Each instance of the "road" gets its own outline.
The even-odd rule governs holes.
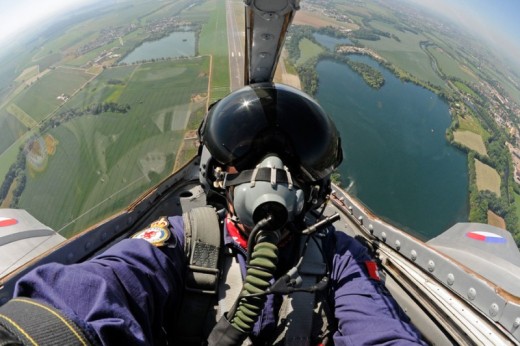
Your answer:
[[[244,42],[244,31],[238,27],[236,19],[234,7],[236,6],[237,1],[231,0],[227,0],[226,3],[227,37],[228,36],[229,63],[230,79],[230,87],[231,91],[238,89],[244,85]],[[238,2],[243,5],[242,1]]]

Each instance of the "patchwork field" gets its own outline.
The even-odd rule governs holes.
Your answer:
[[[199,53],[202,55],[212,55],[210,102],[216,101],[229,94],[230,90],[229,69],[228,46],[227,36],[226,15],[225,11],[226,7],[225,1],[209,0],[197,10],[203,9],[208,10],[211,15],[206,25],[205,24],[199,38]]]
[[[229,76],[225,2],[214,0],[195,2],[188,0],[177,0],[164,2],[128,2],[109,5],[101,11],[84,12],[77,20],[57,24],[32,51],[22,54],[17,64],[17,70],[12,77],[14,92],[2,100],[0,111],[0,125],[3,131],[0,137],[0,176],[4,176],[12,164],[16,162],[18,152],[35,135],[51,135],[55,140],[55,151],[45,159],[39,170],[30,169],[26,170],[27,182],[18,202],[12,198],[17,207],[26,209],[44,223],[68,236],[125,207],[139,195],[171,173],[175,164],[181,165],[197,151],[193,135],[198,127],[210,99],[214,101],[229,93]],[[129,66],[112,66],[117,56],[98,59],[101,53],[110,51],[120,56],[134,49],[159,28],[159,37],[177,29],[163,26],[165,18],[194,24],[197,32],[197,57],[193,58],[136,64]]]
[[[454,132],[454,140],[459,143],[469,148],[470,149],[475,151],[482,155],[487,156],[487,152],[486,147],[480,135],[469,131],[464,131],[458,130]]]
[[[14,80],[17,82],[23,82],[38,75],[39,71],[39,69],[38,65],[34,65],[32,66],[27,68]]]
[[[485,142],[489,139],[490,135],[482,126],[475,117],[467,113],[464,117],[460,116],[458,117],[459,125],[459,130],[464,131],[469,131],[478,134],[482,137]]]
[[[49,158],[49,165],[44,172],[29,176],[26,189],[20,200],[20,205],[44,223],[62,232],[66,236],[73,233],[127,205],[141,192],[150,187],[171,172],[179,148],[191,116],[204,107],[207,95],[209,56],[191,59],[144,64],[135,66],[109,68],[66,104],[68,108],[81,107],[94,102],[115,101],[119,104],[129,104],[131,109],[126,113],[107,112],[96,115],[84,115],[69,121],[48,132],[58,141],[55,155]],[[107,81],[119,79],[124,84],[110,85]]]
[[[300,56],[298,60],[297,59],[297,64],[300,65],[304,63],[308,60],[318,55],[325,50],[319,45],[317,44],[304,37],[299,43],[300,52]]]
[[[439,47],[432,47],[427,49],[434,57],[439,68],[447,77],[455,77],[460,79],[468,83],[474,83],[478,81],[478,77],[473,74],[469,69],[463,69],[457,61],[453,57],[449,55]]]
[[[487,213],[488,220],[488,224],[494,226],[498,227],[502,229],[507,229],[506,227],[506,223],[504,219],[490,210],[488,210]]]
[[[423,34],[416,34],[408,31],[404,32],[398,30],[391,24],[374,20],[369,24],[375,28],[392,34],[400,40],[398,42],[393,38],[381,37],[381,39],[376,41],[364,40],[358,40],[365,46],[373,49],[379,54],[390,62],[403,70],[408,72],[420,79],[431,83],[438,86],[443,86],[445,83],[437,74],[434,70],[430,58],[427,54],[421,47],[420,42],[428,40]]]
[[[83,70],[67,68],[56,68],[38,80],[28,89],[15,98],[13,102],[16,106],[20,108],[37,122],[41,121],[52,112],[60,105],[65,102],[57,98],[62,94],[70,96],[90,79],[93,78],[93,75],[88,74]]]
[[[0,112],[0,127],[2,130],[2,134],[0,137],[0,155],[18,138],[26,131],[26,127],[15,117],[10,114],[5,110],[1,109]],[[3,176],[0,172],[0,176],[3,177]]]
[[[476,159],[475,160],[477,187],[480,192],[486,190],[494,192],[499,198],[501,194],[500,190],[501,182],[500,176],[495,169],[487,165]]]

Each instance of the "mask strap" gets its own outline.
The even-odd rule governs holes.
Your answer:
[[[291,189],[295,186],[290,173],[287,167],[284,167],[284,169],[280,169],[268,167],[264,167],[258,168],[258,167],[252,170],[246,170],[239,173],[226,173],[223,184],[224,188],[240,185],[246,183],[251,183],[253,188],[256,182],[263,181],[271,183],[274,181],[277,184],[288,184],[289,189]]]

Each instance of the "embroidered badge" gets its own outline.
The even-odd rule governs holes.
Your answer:
[[[138,239],[142,239],[150,243],[155,246],[159,247],[164,245],[166,241],[170,238],[171,234],[169,227],[169,223],[166,217],[163,217],[158,220],[152,223],[149,227],[134,234],[131,238]]]
[[[379,271],[376,262],[368,260],[367,261],[366,259],[365,264],[366,267],[370,278],[376,281],[381,281],[381,279],[379,275]]]

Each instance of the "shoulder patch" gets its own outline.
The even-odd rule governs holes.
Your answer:
[[[138,232],[134,234],[131,238],[138,239],[142,239],[148,242],[157,247],[165,245],[166,241],[171,238],[171,233],[169,229],[169,223],[166,217],[163,217],[158,220],[152,223],[149,227]]]

